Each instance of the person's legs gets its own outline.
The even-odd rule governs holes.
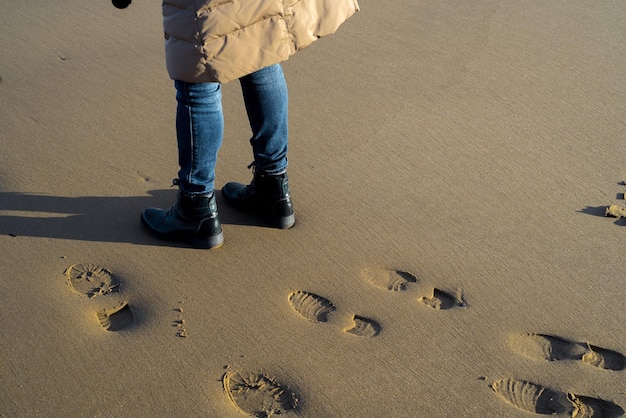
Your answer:
[[[254,158],[254,177],[250,185],[233,182],[226,184],[221,191],[226,201],[233,206],[247,211],[267,216],[271,224],[280,228],[289,228],[294,225],[295,219],[286,172],[287,164],[288,132],[288,92],[281,66],[277,64],[240,78],[240,81],[247,112],[253,134],[250,142],[252,146]]]
[[[178,183],[180,190],[176,204],[168,210],[149,208],[142,213],[142,221],[150,230],[165,239],[179,239],[190,241],[194,246],[202,248],[213,248],[221,246],[223,242],[223,235],[218,216],[217,205],[213,191],[217,156],[223,138],[223,117],[221,99],[221,86],[217,83],[202,83],[198,84],[176,81],[177,97],[176,128],[180,169]]]
[[[253,135],[250,141],[253,150],[255,170],[267,174],[276,174],[285,172],[287,165],[288,131],[288,94],[287,87],[281,65],[276,64],[245,76],[240,79],[245,105]]]
[[[224,128],[221,87],[219,83],[202,83],[198,84],[176,81],[177,99],[176,127],[180,169],[178,174],[180,190],[186,195],[209,194],[213,192],[215,175],[215,167],[217,160],[217,155],[222,143]]]

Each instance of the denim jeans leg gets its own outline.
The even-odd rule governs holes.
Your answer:
[[[288,91],[282,68],[278,63],[245,76],[240,79],[245,105],[253,135],[250,141],[253,151],[255,168],[261,172],[268,174],[276,174],[285,172],[287,165],[288,131]]]
[[[177,100],[176,127],[180,169],[178,174],[180,191],[189,195],[212,193],[214,188],[215,170],[217,155],[222,143],[224,127],[221,97],[221,87],[219,83],[192,83],[176,80],[175,85],[177,92],[176,96]]]

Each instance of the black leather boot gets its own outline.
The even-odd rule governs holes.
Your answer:
[[[252,182],[248,185],[244,185],[240,183],[232,182],[225,184],[222,190],[222,194],[226,202],[232,206],[239,209],[264,216],[271,225],[278,228],[285,229],[292,227],[295,223],[295,218],[293,206],[289,190],[288,179],[286,173],[275,175],[265,174],[255,171]]]
[[[190,242],[194,247],[206,249],[216,248],[222,245],[224,240],[221,224],[218,218],[218,211],[214,193],[207,195],[195,195],[189,196],[179,191],[177,203],[168,210],[149,208],[144,211],[141,217],[142,221],[154,234],[163,239]]]

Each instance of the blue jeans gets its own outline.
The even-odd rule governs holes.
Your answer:
[[[222,143],[224,128],[221,85],[217,83],[191,83],[175,80],[177,102],[176,125],[180,170],[178,174],[180,190],[188,195],[213,193],[217,155]],[[278,63],[245,76],[240,81],[245,105],[252,132],[251,142],[255,168],[260,173],[275,174],[285,172],[287,165],[288,125],[288,92],[282,68]]]

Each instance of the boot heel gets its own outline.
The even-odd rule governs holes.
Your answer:
[[[283,216],[275,219],[274,225],[276,228],[283,229],[288,229],[292,227],[295,223],[295,215],[291,215],[287,216]]]
[[[192,238],[191,243],[194,248],[203,249],[211,249],[218,248],[223,245],[224,240],[224,236],[222,231],[216,235],[208,236],[196,235]]]

